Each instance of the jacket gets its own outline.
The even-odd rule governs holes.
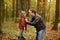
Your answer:
[[[45,26],[46,28],[43,18],[39,15],[37,14],[33,17],[32,17],[31,21],[27,22],[27,24],[32,25],[36,28],[37,31],[39,31],[43,29],[45,29]]]
[[[20,16],[19,25],[19,29],[22,30],[27,30],[27,24],[25,19],[27,18],[24,16]]]

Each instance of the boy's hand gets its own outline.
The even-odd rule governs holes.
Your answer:
[[[27,22],[28,22],[27,18],[26,21]]]
[[[27,30],[24,26],[24,30],[26,33]]]

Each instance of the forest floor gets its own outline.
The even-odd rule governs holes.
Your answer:
[[[16,24],[12,22],[9,23],[9,22],[5,23],[4,22],[2,29],[3,34],[1,35],[0,36],[0,40],[18,40],[18,33],[19,29],[18,28],[18,24],[16,22]],[[44,38],[44,40],[60,40],[60,24],[59,22],[58,29],[57,31],[51,30],[52,26],[51,23],[46,23],[46,32]],[[35,35],[36,31],[34,28],[35,27],[30,26],[32,27],[28,27],[28,29],[26,33],[24,31],[24,36],[26,39],[27,40],[35,40],[36,34]],[[13,24],[14,24],[14,25],[13,26]]]

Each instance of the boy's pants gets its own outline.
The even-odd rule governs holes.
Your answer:
[[[43,40],[45,31],[45,29],[42,30],[38,31],[40,32],[36,32],[36,40]]]
[[[23,40],[23,31],[25,30],[20,30],[18,37],[18,40]]]

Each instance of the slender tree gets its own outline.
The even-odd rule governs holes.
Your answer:
[[[46,2],[47,1],[43,0],[43,4],[42,11],[42,16],[45,20],[45,10],[46,6],[45,8],[46,4]]]
[[[18,0],[16,0],[16,12],[15,16],[16,14],[15,22],[17,22],[17,18],[19,14],[18,13]]]
[[[2,0],[2,22],[4,22],[5,10],[4,4],[4,0]]]
[[[52,30],[57,30],[58,28],[58,23],[59,11],[59,0],[56,0],[56,8],[55,19],[54,24]]]
[[[37,0],[37,11],[45,20],[45,10],[46,6],[45,8],[46,4],[46,0]]]
[[[4,0],[1,0],[0,3],[0,34],[2,34],[2,29],[1,31],[2,27],[2,24],[4,20]]]
[[[24,9],[24,10],[27,10],[25,9],[25,5],[26,5],[25,0],[24,1],[23,0],[20,0],[20,9]],[[24,4],[25,4],[25,5]]]
[[[37,0],[37,11],[41,16],[41,0]]]
[[[26,13],[28,13],[28,9],[30,8],[30,0],[23,0],[25,1],[21,0],[20,1],[20,9],[22,9],[26,11]],[[29,14],[27,14],[27,15],[28,15]]]
[[[49,23],[50,19],[50,2],[49,3],[48,2],[49,6],[48,10],[49,8],[48,17],[49,15],[48,20]]]
[[[2,12],[1,14],[1,10],[2,6],[1,8],[2,4],[1,6],[2,2],[1,0],[0,2],[0,33],[2,33],[1,28],[1,16]]]
[[[8,11],[7,10],[8,8],[7,4],[8,5],[6,1],[6,22],[8,19]]]
[[[15,7],[15,0],[13,0],[12,6],[13,4],[12,9],[12,20],[14,20],[14,13],[15,9],[14,11]]]
[[[18,0],[16,0],[16,16],[17,18],[19,14],[18,13]]]
[[[60,0],[59,1],[59,23],[60,21]]]
[[[28,5],[27,11],[29,10],[30,6],[30,0],[28,0],[28,4],[27,7]],[[29,16],[28,12],[27,12],[27,16]]]

